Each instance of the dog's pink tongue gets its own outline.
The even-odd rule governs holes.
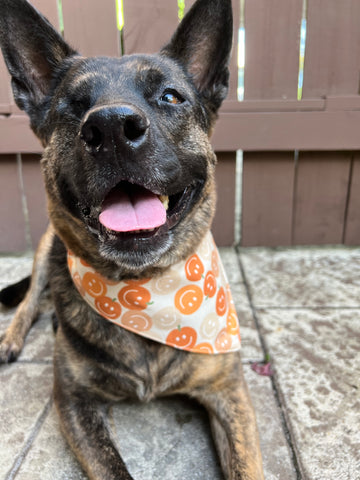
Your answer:
[[[153,193],[141,187],[135,187],[130,191],[114,190],[105,198],[99,218],[100,223],[109,229],[118,232],[128,232],[140,230],[147,230],[156,228],[162,225],[166,222],[166,211],[164,206],[157,196]]]

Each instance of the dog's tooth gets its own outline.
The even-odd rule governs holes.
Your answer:
[[[169,206],[169,197],[164,195],[160,195],[159,198],[159,199],[162,203],[164,206],[165,210],[167,210]]]

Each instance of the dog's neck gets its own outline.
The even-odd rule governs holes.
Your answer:
[[[196,251],[185,260],[173,265],[160,276],[149,279],[121,281],[116,283],[101,276],[89,265],[80,258],[68,251],[68,265],[74,284],[86,302],[101,316],[126,329],[150,339],[179,349],[197,353],[214,354],[236,351],[240,349],[240,336],[237,316],[226,275],[216,246],[210,232],[205,237]]]

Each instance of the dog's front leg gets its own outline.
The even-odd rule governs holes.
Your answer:
[[[227,376],[226,371],[219,377],[202,389],[195,391],[195,396],[208,410],[215,443],[226,480],[264,480],[256,420],[250,397],[244,377],[240,360],[235,362],[234,367]]]
[[[77,374],[81,377],[80,371],[73,364],[67,363],[67,359],[56,353],[54,367],[54,401],[60,418],[61,428],[64,435],[76,457],[87,474],[90,480],[132,480],[112,440],[105,424],[102,406],[91,391],[77,384]],[[62,333],[58,331],[58,336]]]
[[[90,480],[132,480],[132,479],[111,439],[108,431],[105,425],[101,407],[99,403],[85,392],[67,391],[56,376],[54,395],[55,404],[59,413],[62,431],[74,453]]]
[[[22,350],[26,336],[37,317],[39,309],[39,300],[41,295],[48,283],[48,274],[49,252],[53,243],[54,233],[51,223],[41,239],[35,256],[32,273],[30,287],[25,297],[18,307],[14,317],[10,325],[0,341],[0,363],[6,363],[15,360]]]

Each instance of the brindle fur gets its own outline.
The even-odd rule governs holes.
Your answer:
[[[1,344],[0,361],[13,360],[20,351],[26,334],[36,316],[39,295],[49,280],[59,326],[56,335],[54,362],[55,370],[54,397],[64,434],[89,478],[95,480],[132,479],[110,438],[102,414],[102,404],[131,397],[143,401],[170,394],[186,394],[196,399],[208,410],[216,445],[225,477],[232,480],[262,480],[263,476],[256,423],[244,378],[239,354],[201,355],[177,350],[133,334],[99,317],[83,300],[74,286],[67,269],[66,254],[69,248],[109,279],[139,278],[158,275],[174,263],[192,253],[210,227],[215,207],[214,171],[216,160],[209,141],[218,109],[227,92],[229,59],[232,34],[231,0],[198,0],[178,28],[170,42],[156,55],[131,55],[119,59],[82,57],[69,47],[42,16],[24,0],[0,0],[0,40],[5,60],[11,75],[15,101],[29,115],[32,128],[45,147],[42,163],[51,225],[36,255],[31,286]],[[131,237],[114,237],[100,229],[96,223],[104,196],[121,181],[139,184],[160,195],[174,195],[188,187],[192,194],[174,224],[147,239],[138,234]],[[96,142],[86,128],[93,127],[100,117],[104,123],[100,142]],[[181,101],[170,106],[163,93],[168,91],[179,94]],[[133,130],[125,135],[125,126]]]

